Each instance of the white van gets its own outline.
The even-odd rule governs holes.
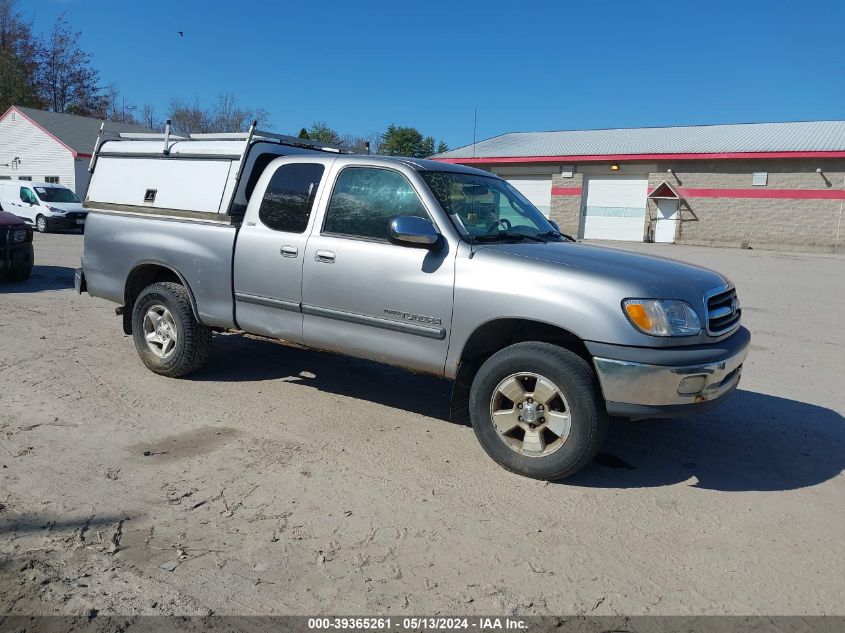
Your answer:
[[[13,180],[0,183],[0,207],[4,210],[20,217],[43,233],[59,229],[78,229],[83,230],[87,213],[73,191],[61,184]]]

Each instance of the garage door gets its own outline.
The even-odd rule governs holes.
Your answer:
[[[548,218],[550,210],[552,181],[550,175],[538,176],[521,176],[517,177],[504,177],[506,181],[510,183]]]
[[[584,239],[598,239],[632,241],[643,241],[644,233],[644,222],[648,185],[648,179],[594,179],[588,179],[586,205],[584,209],[583,234]]]

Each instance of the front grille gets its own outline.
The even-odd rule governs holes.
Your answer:
[[[86,215],[87,217],[87,212],[68,212],[65,217],[70,220],[85,219]]]
[[[741,309],[735,288],[731,287],[725,290],[720,290],[707,296],[706,300],[707,314],[707,333],[713,336],[722,335],[738,327],[741,317]]]

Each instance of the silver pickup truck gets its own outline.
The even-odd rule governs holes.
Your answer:
[[[573,242],[506,181],[481,170],[424,160],[356,155],[253,130],[243,135],[125,135],[116,139],[99,138],[93,158],[83,261],[76,275],[77,290],[115,302],[143,363],[156,373],[175,378],[201,369],[216,331],[235,330],[444,376],[454,381],[452,415],[468,414],[480,444],[502,467],[530,477],[558,480],[588,465],[600,447],[611,417],[646,418],[695,414],[715,406],[737,387],[749,342],[734,286],[720,273],[674,261]]]

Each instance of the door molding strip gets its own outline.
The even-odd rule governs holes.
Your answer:
[[[424,326],[419,324],[394,321],[387,319],[303,304],[301,309],[305,314],[344,321],[357,324],[370,326],[438,340],[443,340],[446,336],[446,330],[441,327]]]
[[[235,295],[236,300],[247,303],[297,312],[302,312],[301,304],[294,302],[249,294],[248,293],[236,292]]]

